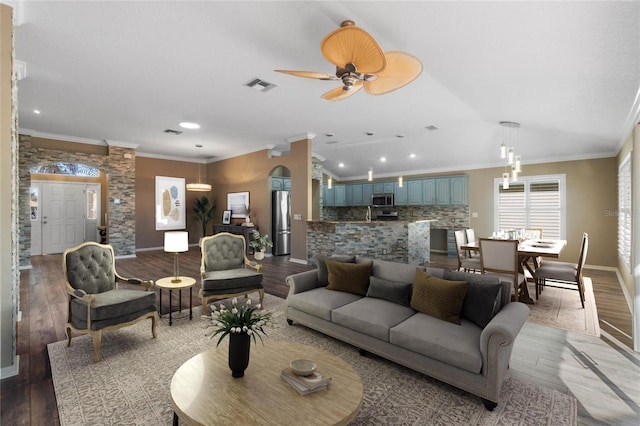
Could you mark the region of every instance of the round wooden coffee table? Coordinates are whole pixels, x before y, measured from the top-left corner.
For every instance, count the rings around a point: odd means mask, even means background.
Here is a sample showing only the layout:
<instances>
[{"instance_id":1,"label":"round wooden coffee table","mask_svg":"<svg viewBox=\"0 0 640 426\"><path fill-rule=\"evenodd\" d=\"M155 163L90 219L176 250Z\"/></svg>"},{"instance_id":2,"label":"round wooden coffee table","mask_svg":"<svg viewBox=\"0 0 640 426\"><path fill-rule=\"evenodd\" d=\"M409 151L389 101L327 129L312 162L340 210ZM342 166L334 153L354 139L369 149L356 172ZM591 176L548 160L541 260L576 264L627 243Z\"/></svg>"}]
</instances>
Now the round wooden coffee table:
<instances>
[{"instance_id":1,"label":"round wooden coffee table","mask_svg":"<svg viewBox=\"0 0 640 426\"><path fill-rule=\"evenodd\" d=\"M178 368L171 381L171 395L174 412L174 424L178 424L178 418L191 425L346 425L356 417L360 410L363 397L363 386L360 378L351 365L338 357L325 351L301 344L281 341L272 341L266 338L264 344L252 342L249 365L243 378L233 378L228 366L228 345L224 344L195 356ZM307 358L316 361L320 374L333 377L328 389L302 396L280 377L280 372L296 358Z\"/></svg>"}]
</instances>

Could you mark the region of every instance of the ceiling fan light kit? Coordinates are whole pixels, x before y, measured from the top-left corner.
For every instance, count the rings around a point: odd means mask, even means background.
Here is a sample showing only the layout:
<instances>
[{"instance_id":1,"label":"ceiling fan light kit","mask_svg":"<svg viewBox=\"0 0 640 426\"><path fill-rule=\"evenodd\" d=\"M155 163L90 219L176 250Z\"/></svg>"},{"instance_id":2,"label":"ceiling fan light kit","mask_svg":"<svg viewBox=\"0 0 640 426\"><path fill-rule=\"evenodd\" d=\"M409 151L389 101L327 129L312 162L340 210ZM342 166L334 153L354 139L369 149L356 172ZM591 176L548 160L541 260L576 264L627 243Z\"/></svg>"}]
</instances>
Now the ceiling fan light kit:
<instances>
[{"instance_id":1,"label":"ceiling fan light kit","mask_svg":"<svg viewBox=\"0 0 640 426\"><path fill-rule=\"evenodd\" d=\"M506 160L505 171L502 175L503 181L503 189L509 189L509 181L514 182L518 181L518 176L521 171L521 156L516 154L517 142L518 137L517 132L520 127L519 123L508 121L502 121L499 123L503 128L503 141L500 146L500 158ZM511 173L510 173L506 170L509 169Z\"/></svg>"},{"instance_id":2,"label":"ceiling fan light kit","mask_svg":"<svg viewBox=\"0 0 640 426\"><path fill-rule=\"evenodd\" d=\"M344 99L364 88L366 92L372 95L378 95L385 94L398 89L410 83L420 75L423 67L420 61L412 55L402 52L384 52L372 36L364 30L356 26L353 20L342 21L341 27L333 31L321 41L321 51L324 57L337 68L335 75L311 71L279 70L274 71L295 76L323 80L341 80L342 85L323 94L322 99L337 101Z\"/></svg>"}]
</instances>

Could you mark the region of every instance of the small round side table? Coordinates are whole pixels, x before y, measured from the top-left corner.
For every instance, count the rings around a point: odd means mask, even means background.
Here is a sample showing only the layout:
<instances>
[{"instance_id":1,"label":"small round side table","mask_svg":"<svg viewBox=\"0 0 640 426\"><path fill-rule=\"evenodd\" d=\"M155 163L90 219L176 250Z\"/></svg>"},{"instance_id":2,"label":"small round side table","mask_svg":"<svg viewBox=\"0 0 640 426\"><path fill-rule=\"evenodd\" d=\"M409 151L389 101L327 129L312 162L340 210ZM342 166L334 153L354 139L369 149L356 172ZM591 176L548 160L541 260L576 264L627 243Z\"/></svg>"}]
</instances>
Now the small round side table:
<instances>
[{"instance_id":1,"label":"small round side table","mask_svg":"<svg viewBox=\"0 0 640 426\"><path fill-rule=\"evenodd\" d=\"M171 282L177 278L173 276L159 279L155 282L156 286L160 289L159 294L159 315L163 316L162 307L162 289L169 290L169 326L173 325L172 324L172 290L179 290L179 310L182 311L181 298L181 290L189 288L189 319L192 320L192 291L196 281L194 278L183 276L179 276L178 278L181 282Z\"/></svg>"}]
</instances>

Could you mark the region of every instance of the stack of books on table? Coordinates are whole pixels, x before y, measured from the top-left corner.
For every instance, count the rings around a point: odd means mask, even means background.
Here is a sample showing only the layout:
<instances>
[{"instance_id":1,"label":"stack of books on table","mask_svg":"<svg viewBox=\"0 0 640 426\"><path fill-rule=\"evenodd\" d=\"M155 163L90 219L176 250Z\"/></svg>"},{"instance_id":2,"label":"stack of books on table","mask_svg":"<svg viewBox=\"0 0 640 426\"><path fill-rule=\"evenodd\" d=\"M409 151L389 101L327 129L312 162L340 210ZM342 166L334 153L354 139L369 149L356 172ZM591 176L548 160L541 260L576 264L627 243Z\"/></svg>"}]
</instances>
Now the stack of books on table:
<instances>
[{"instance_id":1,"label":"stack of books on table","mask_svg":"<svg viewBox=\"0 0 640 426\"><path fill-rule=\"evenodd\" d=\"M305 395L327 389L330 381L331 381L331 377L324 378L322 375L316 372L308 376L298 376L289 368L281 370L281 377L293 387L296 391L302 395Z\"/></svg>"}]
</instances>

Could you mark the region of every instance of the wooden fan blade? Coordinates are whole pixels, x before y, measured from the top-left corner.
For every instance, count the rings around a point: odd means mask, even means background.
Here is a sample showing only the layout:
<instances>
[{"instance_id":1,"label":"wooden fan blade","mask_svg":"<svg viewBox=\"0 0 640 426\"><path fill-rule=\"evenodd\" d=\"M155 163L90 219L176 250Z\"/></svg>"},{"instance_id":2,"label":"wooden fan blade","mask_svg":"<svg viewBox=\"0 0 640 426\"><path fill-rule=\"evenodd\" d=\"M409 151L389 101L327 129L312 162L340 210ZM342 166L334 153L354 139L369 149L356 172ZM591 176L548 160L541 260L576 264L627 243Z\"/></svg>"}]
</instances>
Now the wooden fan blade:
<instances>
[{"instance_id":1,"label":"wooden fan blade","mask_svg":"<svg viewBox=\"0 0 640 426\"><path fill-rule=\"evenodd\" d=\"M285 70L275 70L273 71L295 76L315 79L324 80L340 80L334 75L311 71L307 71Z\"/></svg>"},{"instance_id":2,"label":"wooden fan blade","mask_svg":"<svg viewBox=\"0 0 640 426\"><path fill-rule=\"evenodd\" d=\"M323 99L328 100L336 101L344 99L352 95L358 91L363 87L362 81L358 81L353 84L349 90L344 90L344 86L338 87L327 92L321 96Z\"/></svg>"},{"instance_id":3,"label":"wooden fan blade","mask_svg":"<svg viewBox=\"0 0 640 426\"><path fill-rule=\"evenodd\" d=\"M385 69L377 74L378 78L372 81L365 81L364 86L368 94L375 95L379 95L387 93L400 88L408 84L414 80L421 74L423 67L420 61L413 56L403 52L386 52L387 65Z\"/></svg>"},{"instance_id":4,"label":"wooden fan blade","mask_svg":"<svg viewBox=\"0 0 640 426\"><path fill-rule=\"evenodd\" d=\"M321 50L326 59L339 68L343 68L350 63L355 65L358 73L377 73L383 70L386 65L386 61L384 53L373 37L365 31L355 26L346 26L338 29L326 36L321 43Z\"/></svg>"}]
</instances>

